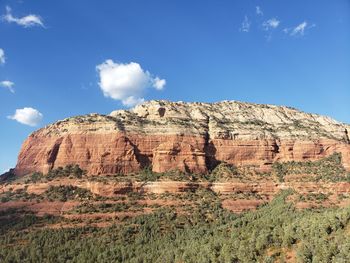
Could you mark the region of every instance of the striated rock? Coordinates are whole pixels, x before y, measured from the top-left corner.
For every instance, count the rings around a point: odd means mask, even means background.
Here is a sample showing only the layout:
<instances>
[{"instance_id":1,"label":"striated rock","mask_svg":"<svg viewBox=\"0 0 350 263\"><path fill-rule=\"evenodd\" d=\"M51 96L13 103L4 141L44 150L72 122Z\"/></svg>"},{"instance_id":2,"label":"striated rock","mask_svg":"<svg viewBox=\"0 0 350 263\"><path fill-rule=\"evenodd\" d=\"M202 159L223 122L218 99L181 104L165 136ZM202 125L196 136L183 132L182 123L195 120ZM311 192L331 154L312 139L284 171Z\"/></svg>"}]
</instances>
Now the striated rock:
<instances>
[{"instance_id":1,"label":"striated rock","mask_svg":"<svg viewBox=\"0 0 350 263\"><path fill-rule=\"evenodd\" d=\"M158 172L165 172L170 170L177 169L181 171L196 173L206 173L207 169L205 157L205 152L203 151L204 139L201 143L200 140L193 140L193 142L166 142L159 145L153 152L153 158L152 162L153 166L153 171Z\"/></svg>"},{"instance_id":2,"label":"striated rock","mask_svg":"<svg viewBox=\"0 0 350 263\"><path fill-rule=\"evenodd\" d=\"M117 110L108 115L92 114L70 118L54 123L31 134L22 146L15 171L16 175L22 175L36 171L45 173L51 169L70 164L77 164L91 175L120 173L125 174L138 171L150 165L155 172L164 172L175 169L193 173L206 173L222 161L239 166L253 166L261 170L269 169L273 162L315 160L322 158L336 152L342 152L344 167L350 171L350 148L348 132L350 125L340 123L328 117L305 113L289 107L226 101L215 103L194 103L159 101L149 101L130 110Z\"/></svg>"}]
</instances>

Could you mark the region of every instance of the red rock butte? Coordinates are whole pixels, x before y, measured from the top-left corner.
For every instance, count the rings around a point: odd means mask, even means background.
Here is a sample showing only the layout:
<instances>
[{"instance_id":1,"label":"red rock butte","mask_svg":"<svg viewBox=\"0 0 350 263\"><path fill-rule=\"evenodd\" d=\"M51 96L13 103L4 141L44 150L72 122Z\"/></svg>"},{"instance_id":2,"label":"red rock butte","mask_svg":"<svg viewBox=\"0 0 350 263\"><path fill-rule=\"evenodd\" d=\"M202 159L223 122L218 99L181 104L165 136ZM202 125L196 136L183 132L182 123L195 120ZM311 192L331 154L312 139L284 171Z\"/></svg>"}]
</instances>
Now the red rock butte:
<instances>
[{"instance_id":1,"label":"red rock butte","mask_svg":"<svg viewBox=\"0 0 350 263\"><path fill-rule=\"evenodd\" d=\"M125 174L136 172L151 165L153 172L163 172L175 169L192 173L206 173L222 162L240 166L249 166L268 171L274 162L297 161L313 161L338 152L342 154L342 161L345 168L350 171L350 142L348 133L350 126L336 121L328 117L305 113L289 107L228 101L213 103L194 103L159 101L148 101L130 110L117 110L108 115L92 114L70 118L54 123L36 131L26 139L19 154L15 171L16 175L23 175L34 172L47 172L51 169L76 163L90 175Z\"/></svg>"}]
</instances>

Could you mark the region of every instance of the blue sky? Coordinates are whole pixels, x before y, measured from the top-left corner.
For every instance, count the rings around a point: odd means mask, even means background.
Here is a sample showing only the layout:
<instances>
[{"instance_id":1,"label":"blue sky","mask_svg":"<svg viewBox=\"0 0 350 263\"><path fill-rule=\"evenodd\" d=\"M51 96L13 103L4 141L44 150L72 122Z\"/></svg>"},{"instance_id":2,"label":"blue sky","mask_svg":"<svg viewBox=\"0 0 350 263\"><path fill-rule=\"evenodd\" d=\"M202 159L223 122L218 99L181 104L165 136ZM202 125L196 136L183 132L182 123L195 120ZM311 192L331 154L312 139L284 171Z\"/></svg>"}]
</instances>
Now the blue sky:
<instances>
[{"instance_id":1,"label":"blue sky","mask_svg":"<svg viewBox=\"0 0 350 263\"><path fill-rule=\"evenodd\" d=\"M125 108L141 100L159 99L212 102L224 100L232 100L293 106L304 111L328 115L340 121L350 123L350 2L346 0L283 1L179 0L144 1L140 0L109 1L93 0L30 1L0 0L0 7L0 128L0 172L15 165L18 152L22 143L31 132L54 121L71 116L95 112L106 114L116 109Z\"/></svg>"}]
</instances>

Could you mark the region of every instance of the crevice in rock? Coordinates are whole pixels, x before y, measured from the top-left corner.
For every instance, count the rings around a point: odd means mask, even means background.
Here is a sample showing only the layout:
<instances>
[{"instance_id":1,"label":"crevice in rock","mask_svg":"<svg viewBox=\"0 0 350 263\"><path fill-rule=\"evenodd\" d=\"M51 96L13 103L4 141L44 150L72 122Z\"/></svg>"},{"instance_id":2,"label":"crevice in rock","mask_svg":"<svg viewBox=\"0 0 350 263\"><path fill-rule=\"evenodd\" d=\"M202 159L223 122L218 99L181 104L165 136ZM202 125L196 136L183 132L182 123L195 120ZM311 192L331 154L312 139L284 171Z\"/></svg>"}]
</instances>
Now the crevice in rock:
<instances>
[{"instance_id":1,"label":"crevice in rock","mask_svg":"<svg viewBox=\"0 0 350 263\"><path fill-rule=\"evenodd\" d=\"M217 149L216 148L212 141L206 141L205 148L204 146L205 158L206 166L208 171L212 171L216 166L220 164L220 161L217 160L215 156L216 154Z\"/></svg>"},{"instance_id":2,"label":"crevice in rock","mask_svg":"<svg viewBox=\"0 0 350 263\"><path fill-rule=\"evenodd\" d=\"M184 167L186 173L190 173L191 171L187 164L186 163L184 159L183 163Z\"/></svg>"},{"instance_id":3,"label":"crevice in rock","mask_svg":"<svg viewBox=\"0 0 350 263\"><path fill-rule=\"evenodd\" d=\"M349 136L348 131L349 130L345 129L345 139L348 144L350 144L350 140Z\"/></svg>"},{"instance_id":4,"label":"crevice in rock","mask_svg":"<svg viewBox=\"0 0 350 263\"><path fill-rule=\"evenodd\" d=\"M274 153L278 154L279 152L280 154L280 150L279 141L274 140L276 141L275 142L273 146L274 150Z\"/></svg>"},{"instance_id":5,"label":"crevice in rock","mask_svg":"<svg viewBox=\"0 0 350 263\"><path fill-rule=\"evenodd\" d=\"M49 166L50 171L54 166L56 160L60 147L63 140L63 138L59 138L55 143L51 150L48 153L47 163Z\"/></svg>"},{"instance_id":6,"label":"crevice in rock","mask_svg":"<svg viewBox=\"0 0 350 263\"><path fill-rule=\"evenodd\" d=\"M220 165L220 161L217 160L215 156L217 150L214 144L211 140L210 135L210 127L209 122L210 124L210 120L209 116L206 120L206 127L207 129L204 135L205 143L204 147L205 159L206 167L208 171L212 171L219 163Z\"/></svg>"},{"instance_id":7,"label":"crevice in rock","mask_svg":"<svg viewBox=\"0 0 350 263\"><path fill-rule=\"evenodd\" d=\"M131 142L129 138L125 137L125 140L130 143L134 150L134 152L136 159L140 165L140 168L143 169L150 166L151 165L151 161L149 157L149 156L145 155L147 154L142 154L137 146L132 142Z\"/></svg>"}]
</instances>

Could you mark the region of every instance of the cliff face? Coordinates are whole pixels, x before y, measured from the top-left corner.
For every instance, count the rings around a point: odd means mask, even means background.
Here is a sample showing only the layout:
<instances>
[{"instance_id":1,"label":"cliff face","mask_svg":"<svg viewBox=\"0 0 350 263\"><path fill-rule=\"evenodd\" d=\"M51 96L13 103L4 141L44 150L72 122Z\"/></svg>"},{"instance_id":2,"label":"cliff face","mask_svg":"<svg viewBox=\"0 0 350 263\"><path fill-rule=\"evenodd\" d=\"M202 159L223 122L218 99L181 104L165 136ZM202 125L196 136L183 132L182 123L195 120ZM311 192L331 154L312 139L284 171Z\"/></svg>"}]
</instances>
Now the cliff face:
<instances>
[{"instance_id":1,"label":"cliff face","mask_svg":"<svg viewBox=\"0 0 350 263\"><path fill-rule=\"evenodd\" d=\"M89 174L97 175L99 174L132 173L151 165L154 172L163 172L175 169L195 173L206 173L222 161L239 166L252 165L262 170L269 168L273 162L312 160L316 160L337 152L342 153L343 166L350 171L350 142L348 133L350 126L320 115L304 113L291 108L271 105L263 105L228 101L216 103L193 103L158 101L149 101L130 110L113 111L110 115L93 114L70 118L54 123L31 134L23 144L15 171L16 175L23 175L35 171L46 172L51 169L70 164L77 164Z\"/></svg>"}]
</instances>

